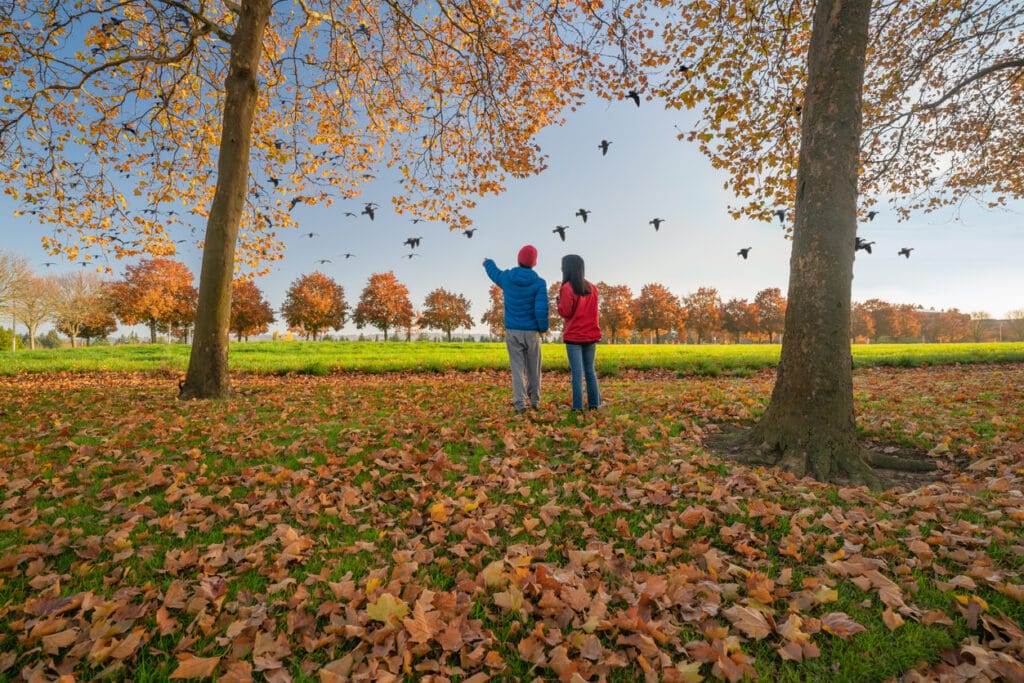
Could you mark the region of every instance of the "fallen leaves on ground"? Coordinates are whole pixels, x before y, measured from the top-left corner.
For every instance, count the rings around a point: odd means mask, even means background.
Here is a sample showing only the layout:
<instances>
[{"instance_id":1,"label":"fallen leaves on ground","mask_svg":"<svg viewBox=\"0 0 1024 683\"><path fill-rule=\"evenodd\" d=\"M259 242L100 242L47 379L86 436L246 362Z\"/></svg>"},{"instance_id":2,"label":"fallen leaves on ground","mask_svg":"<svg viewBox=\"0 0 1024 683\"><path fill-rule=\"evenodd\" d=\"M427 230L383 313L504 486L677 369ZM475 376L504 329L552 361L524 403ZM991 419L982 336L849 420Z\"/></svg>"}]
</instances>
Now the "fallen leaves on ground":
<instances>
[{"instance_id":1,"label":"fallen leaves on ground","mask_svg":"<svg viewBox=\"0 0 1024 683\"><path fill-rule=\"evenodd\" d=\"M131 678L141 670L161 678L277 681L542 679L597 682L616 675L654 681L767 678L794 666L797 678L844 674L864 636L893 637L912 627L946 629L957 637L903 666L891 660L878 676L927 681L940 676L1024 678L1022 623L1024 365L863 371L854 377L860 425L866 437L931 450L944 476L925 488L874 494L719 461L702 450L702 439L721 422L747 423L763 410L774 378L769 372L746 378L680 378L664 373L628 373L602 381L607 405L597 414L569 414L567 377L546 375L544 407L525 418L512 415L505 373L464 373L310 377L237 376L230 402L177 402L168 376L120 374L0 377L0 636L0 677L15 680L106 677Z\"/></svg>"}]
</instances>

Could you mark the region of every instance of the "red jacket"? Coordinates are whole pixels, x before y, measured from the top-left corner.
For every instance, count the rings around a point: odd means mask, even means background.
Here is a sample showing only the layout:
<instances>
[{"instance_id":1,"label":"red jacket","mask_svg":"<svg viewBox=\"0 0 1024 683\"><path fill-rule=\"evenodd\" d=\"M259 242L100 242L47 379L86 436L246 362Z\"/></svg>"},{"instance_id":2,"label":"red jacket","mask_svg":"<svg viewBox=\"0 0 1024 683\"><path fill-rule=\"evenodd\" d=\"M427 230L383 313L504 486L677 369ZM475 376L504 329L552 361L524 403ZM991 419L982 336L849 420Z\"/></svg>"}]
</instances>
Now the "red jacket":
<instances>
[{"instance_id":1,"label":"red jacket","mask_svg":"<svg viewBox=\"0 0 1024 683\"><path fill-rule=\"evenodd\" d=\"M565 282L559 292L557 308L559 314L565 321L562 337L564 342L583 344L601 341L602 335L598 320L598 290L592 283L586 282L590 289L590 293L581 297L574 293L570 282Z\"/></svg>"}]
</instances>

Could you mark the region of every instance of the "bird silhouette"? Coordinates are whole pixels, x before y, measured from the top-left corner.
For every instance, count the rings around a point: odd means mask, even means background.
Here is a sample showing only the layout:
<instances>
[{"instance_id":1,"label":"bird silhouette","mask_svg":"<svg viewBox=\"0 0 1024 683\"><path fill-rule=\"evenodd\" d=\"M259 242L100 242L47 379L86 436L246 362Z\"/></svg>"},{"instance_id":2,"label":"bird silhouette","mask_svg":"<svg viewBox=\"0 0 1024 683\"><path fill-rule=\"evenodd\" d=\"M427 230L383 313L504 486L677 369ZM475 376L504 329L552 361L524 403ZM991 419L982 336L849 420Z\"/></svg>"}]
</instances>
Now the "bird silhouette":
<instances>
[{"instance_id":1,"label":"bird silhouette","mask_svg":"<svg viewBox=\"0 0 1024 683\"><path fill-rule=\"evenodd\" d=\"M302 196L296 196L291 199L289 203L289 212L299 203L306 201L306 197Z\"/></svg>"},{"instance_id":2,"label":"bird silhouette","mask_svg":"<svg viewBox=\"0 0 1024 683\"><path fill-rule=\"evenodd\" d=\"M746 260L750 251L753 247L747 247L745 248L741 248L737 253L737 255L742 256L744 260Z\"/></svg>"},{"instance_id":3,"label":"bird silhouette","mask_svg":"<svg viewBox=\"0 0 1024 683\"><path fill-rule=\"evenodd\" d=\"M684 74L687 74L690 70L692 68L688 65L681 65L678 67L678 71Z\"/></svg>"},{"instance_id":4,"label":"bird silhouette","mask_svg":"<svg viewBox=\"0 0 1024 683\"><path fill-rule=\"evenodd\" d=\"M345 259L348 259L356 256L355 254L351 253L344 253L343 255Z\"/></svg>"},{"instance_id":5,"label":"bird silhouette","mask_svg":"<svg viewBox=\"0 0 1024 683\"><path fill-rule=\"evenodd\" d=\"M313 237L318 236L318 233L314 232L310 232L308 233L304 233L306 236L312 239Z\"/></svg>"},{"instance_id":6,"label":"bird silhouette","mask_svg":"<svg viewBox=\"0 0 1024 683\"><path fill-rule=\"evenodd\" d=\"M910 252L914 250L914 248L909 248L903 247L905 248L901 248L898 252L898 256L899 255L905 256L908 260L910 256Z\"/></svg>"},{"instance_id":7,"label":"bird silhouette","mask_svg":"<svg viewBox=\"0 0 1024 683\"><path fill-rule=\"evenodd\" d=\"M423 219L421 218L414 218L410 219L410 221L411 223L416 224L423 221Z\"/></svg>"},{"instance_id":8,"label":"bird silhouette","mask_svg":"<svg viewBox=\"0 0 1024 683\"><path fill-rule=\"evenodd\" d=\"M858 250L865 250L869 254L873 253L872 252L871 246L876 243L873 241L867 241L859 237L855 237L855 252Z\"/></svg>"},{"instance_id":9,"label":"bird silhouette","mask_svg":"<svg viewBox=\"0 0 1024 683\"><path fill-rule=\"evenodd\" d=\"M468 228L464 230L464 234L465 234L467 238L472 238L473 234L476 232L477 228Z\"/></svg>"},{"instance_id":10,"label":"bird silhouette","mask_svg":"<svg viewBox=\"0 0 1024 683\"><path fill-rule=\"evenodd\" d=\"M607 140L602 139L598 146L602 151L602 156L606 155L609 147L612 142Z\"/></svg>"},{"instance_id":11,"label":"bird silhouette","mask_svg":"<svg viewBox=\"0 0 1024 683\"><path fill-rule=\"evenodd\" d=\"M422 237L411 237L406 239L403 243L403 245L407 245L411 248L415 248L419 246Z\"/></svg>"},{"instance_id":12,"label":"bird silhouette","mask_svg":"<svg viewBox=\"0 0 1024 683\"><path fill-rule=\"evenodd\" d=\"M280 180L279 178L274 177L270 177L268 182L271 182L275 188L279 186Z\"/></svg>"},{"instance_id":13,"label":"bird silhouette","mask_svg":"<svg viewBox=\"0 0 1024 683\"><path fill-rule=\"evenodd\" d=\"M551 232L557 233L563 242L565 241L565 232L569 226L557 225Z\"/></svg>"},{"instance_id":14,"label":"bird silhouette","mask_svg":"<svg viewBox=\"0 0 1024 683\"><path fill-rule=\"evenodd\" d=\"M627 98L632 99L635 103L638 108L640 105L640 97L638 92L634 90L629 90L626 95Z\"/></svg>"},{"instance_id":15,"label":"bird silhouette","mask_svg":"<svg viewBox=\"0 0 1024 683\"><path fill-rule=\"evenodd\" d=\"M356 213L348 211L347 211L343 213L344 216L349 217L356 217L357 215Z\"/></svg>"},{"instance_id":16,"label":"bird silhouette","mask_svg":"<svg viewBox=\"0 0 1024 683\"><path fill-rule=\"evenodd\" d=\"M333 262L329 259L319 259L318 258L317 263L322 264L330 263Z\"/></svg>"},{"instance_id":17,"label":"bird silhouette","mask_svg":"<svg viewBox=\"0 0 1024 683\"><path fill-rule=\"evenodd\" d=\"M584 223L586 223L588 216L591 211L584 208L579 208L574 215L581 217Z\"/></svg>"},{"instance_id":18,"label":"bird silhouette","mask_svg":"<svg viewBox=\"0 0 1024 683\"><path fill-rule=\"evenodd\" d=\"M867 212L866 217L868 221L873 221L874 217L878 214L878 211L876 211L872 210L872 211Z\"/></svg>"},{"instance_id":19,"label":"bird silhouette","mask_svg":"<svg viewBox=\"0 0 1024 683\"><path fill-rule=\"evenodd\" d=\"M786 209L778 209L773 212L776 217L778 218L781 225L784 221L786 216Z\"/></svg>"},{"instance_id":20,"label":"bird silhouette","mask_svg":"<svg viewBox=\"0 0 1024 683\"><path fill-rule=\"evenodd\" d=\"M405 258L409 258L410 259L416 256L420 256L418 255L420 254L414 252L404 255Z\"/></svg>"},{"instance_id":21,"label":"bird silhouette","mask_svg":"<svg viewBox=\"0 0 1024 683\"><path fill-rule=\"evenodd\" d=\"M650 219L649 224L654 226L655 231L659 231L660 225L666 219L659 218L655 218L651 220Z\"/></svg>"},{"instance_id":22,"label":"bird silhouette","mask_svg":"<svg viewBox=\"0 0 1024 683\"><path fill-rule=\"evenodd\" d=\"M370 202L365 204L362 214L368 215L371 220L374 220L375 213L375 209L379 206L372 202Z\"/></svg>"}]
</instances>

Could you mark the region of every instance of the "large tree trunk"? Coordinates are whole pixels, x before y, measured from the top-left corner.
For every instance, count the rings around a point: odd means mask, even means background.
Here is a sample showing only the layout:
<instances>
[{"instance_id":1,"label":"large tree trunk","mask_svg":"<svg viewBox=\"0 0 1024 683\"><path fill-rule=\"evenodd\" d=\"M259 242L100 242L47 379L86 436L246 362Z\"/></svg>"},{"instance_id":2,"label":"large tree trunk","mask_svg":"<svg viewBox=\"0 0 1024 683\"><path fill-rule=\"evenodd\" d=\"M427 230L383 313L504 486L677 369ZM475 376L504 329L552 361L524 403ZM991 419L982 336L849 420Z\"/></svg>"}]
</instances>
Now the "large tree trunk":
<instances>
[{"instance_id":1,"label":"large tree trunk","mask_svg":"<svg viewBox=\"0 0 1024 683\"><path fill-rule=\"evenodd\" d=\"M852 276L857 219L857 189L862 113L861 100L871 0L818 0L813 20L808 62L808 83L802 108L802 128L787 308L778 376L767 410L750 435L774 464L800 475L809 475L821 480L849 479L857 483L874 483L874 476L863 460L857 443L853 402L851 355L849 340Z\"/></svg>"},{"instance_id":2,"label":"large tree trunk","mask_svg":"<svg viewBox=\"0 0 1024 683\"><path fill-rule=\"evenodd\" d=\"M262 53L264 32L272 9L271 0L247 0L240 4L240 15L232 41L229 70L225 86L225 101L217 173L217 183L208 221L200 276L198 307L188 370L180 392L180 398L226 398L229 394L228 353L231 289L234 270L234 254L239 226L246 199L252 131L258 93L258 66Z\"/></svg>"}]
</instances>

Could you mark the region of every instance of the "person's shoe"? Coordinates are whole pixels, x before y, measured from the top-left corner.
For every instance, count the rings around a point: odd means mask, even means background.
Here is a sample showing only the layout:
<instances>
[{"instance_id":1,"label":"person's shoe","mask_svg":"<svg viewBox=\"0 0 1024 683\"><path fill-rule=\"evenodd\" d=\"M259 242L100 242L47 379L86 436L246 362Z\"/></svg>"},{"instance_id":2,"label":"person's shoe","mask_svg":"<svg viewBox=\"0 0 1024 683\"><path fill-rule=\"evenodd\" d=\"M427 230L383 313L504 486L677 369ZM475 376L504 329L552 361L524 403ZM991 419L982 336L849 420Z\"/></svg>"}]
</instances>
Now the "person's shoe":
<instances>
[{"instance_id":1,"label":"person's shoe","mask_svg":"<svg viewBox=\"0 0 1024 683\"><path fill-rule=\"evenodd\" d=\"M520 415L525 413L527 409L525 407L521 407L519 408L515 408L515 413L516 415Z\"/></svg>"}]
</instances>

